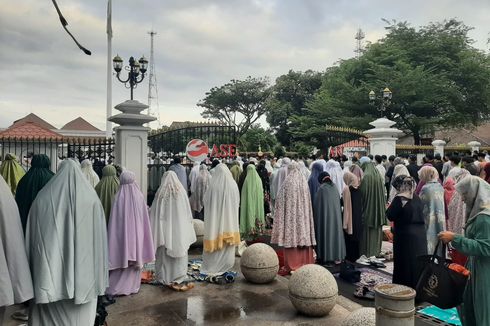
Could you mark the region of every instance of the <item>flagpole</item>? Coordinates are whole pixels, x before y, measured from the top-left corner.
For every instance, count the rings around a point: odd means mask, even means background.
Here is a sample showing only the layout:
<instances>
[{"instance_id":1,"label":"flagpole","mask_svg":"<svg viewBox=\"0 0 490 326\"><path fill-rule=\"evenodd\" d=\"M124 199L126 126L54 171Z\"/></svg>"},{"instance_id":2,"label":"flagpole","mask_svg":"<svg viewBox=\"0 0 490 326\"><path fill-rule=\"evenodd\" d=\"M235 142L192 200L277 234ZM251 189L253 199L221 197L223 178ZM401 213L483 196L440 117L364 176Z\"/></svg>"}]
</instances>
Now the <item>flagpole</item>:
<instances>
[{"instance_id":1,"label":"flagpole","mask_svg":"<svg viewBox=\"0 0 490 326\"><path fill-rule=\"evenodd\" d=\"M111 139L112 135L112 123L108 119L112 114L112 21L111 23L112 17L112 0L108 0L107 9L107 70L107 89L106 112L106 137Z\"/></svg>"}]
</instances>

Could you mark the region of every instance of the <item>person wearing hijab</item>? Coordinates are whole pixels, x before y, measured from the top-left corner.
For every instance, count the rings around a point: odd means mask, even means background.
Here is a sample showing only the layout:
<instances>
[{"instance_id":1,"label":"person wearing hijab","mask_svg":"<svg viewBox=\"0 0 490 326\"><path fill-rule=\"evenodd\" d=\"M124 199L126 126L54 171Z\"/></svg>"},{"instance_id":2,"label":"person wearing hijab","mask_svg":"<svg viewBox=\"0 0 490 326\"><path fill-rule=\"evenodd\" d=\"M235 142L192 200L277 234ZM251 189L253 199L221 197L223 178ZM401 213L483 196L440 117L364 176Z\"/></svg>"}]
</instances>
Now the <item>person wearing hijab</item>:
<instances>
[{"instance_id":1,"label":"person wearing hijab","mask_svg":"<svg viewBox=\"0 0 490 326\"><path fill-rule=\"evenodd\" d=\"M467 284L463 299L462 310L462 322L464 326L468 325L483 326L490 325L490 214L490 185L480 178L473 176L469 176L457 183L456 188L457 192L461 195L466 205L466 214L465 235L457 234L450 231L444 231L439 234L439 238L446 243L450 243L456 250L469 257L466 266L469 270L471 274Z\"/></svg>"},{"instance_id":2,"label":"person wearing hijab","mask_svg":"<svg viewBox=\"0 0 490 326\"><path fill-rule=\"evenodd\" d=\"M269 173L266 167L267 161L263 160L261 160L258 165L257 168L257 172L260 178L262 183L262 187L264 203L263 205L264 207L264 211L265 215L266 215L271 213L270 204L270 182Z\"/></svg>"},{"instance_id":3,"label":"person wearing hijab","mask_svg":"<svg viewBox=\"0 0 490 326\"><path fill-rule=\"evenodd\" d=\"M153 262L155 255L155 251L153 245L152 234L146 202L142 193L135 182L135 176L133 172L126 170L120 175L120 187L115 197L109 221L108 230L109 270L110 268L109 281L109 287L106 292L109 295L130 295L138 292L140 288L141 276L141 269L145 263Z\"/></svg>"},{"instance_id":4,"label":"person wearing hijab","mask_svg":"<svg viewBox=\"0 0 490 326\"><path fill-rule=\"evenodd\" d=\"M321 185L316 193L313 207L315 236L317 244L315 248L317 256L317 261L320 265L331 264L335 262L339 262L345 258L346 252L343 230L341 203L341 198L335 185L327 172L322 172L318 178L318 180Z\"/></svg>"},{"instance_id":5,"label":"person wearing hijab","mask_svg":"<svg viewBox=\"0 0 490 326\"><path fill-rule=\"evenodd\" d=\"M395 197L397 193L397 191L393 184L395 179L399 176L410 176L410 174L406 166L402 163L395 165L393 172L390 183L391 186L388 200L388 204L392 203L391 202Z\"/></svg>"},{"instance_id":6,"label":"person wearing hijab","mask_svg":"<svg viewBox=\"0 0 490 326\"><path fill-rule=\"evenodd\" d=\"M187 175L185 167L181 165L181 158L176 156L173 160L173 164L169 167L169 171L174 171L176 174L182 185L187 192L188 190L188 186Z\"/></svg>"},{"instance_id":7,"label":"person wearing hijab","mask_svg":"<svg viewBox=\"0 0 490 326\"><path fill-rule=\"evenodd\" d=\"M108 285L107 235L103 208L98 197L82 172L79 163L70 158L62 162L58 171L36 196L29 213L26 235L26 249L31 271L34 291L34 301L30 306L29 325L93 325L96 315L97 297L103 295Z\"/></svg>"},{"instance_id":8,"label":"person wearing hijab","mask_svg":"<svg viewBox=\"0 0 490 326\"><path fill-rule=\"evenodd\" d=\"M186 191L182 186L176 174L172 171L168 171L162 176L162 180L150 210L151 227L153 236L153 244L156 249L156 261L155 265L156 275L156 279L160 282L176 290L188 290L192 285L182 284L187 277L188 251L190 245L196 241L196 237L192 221L193 219Z\"/></svg>"},{"instance_id":9,"label":"person wearing hijab","mask_svg":"<svg viewBox=\"0 0 490 326\"><path fill-rule=\"evenodd\" d=\"M471 174L467 170L456 167L452 167L444 181L445 195L445 199L450 196L449 200L447 204L446 217L447 217L446 224L447 231L450 231L457 234L464 234L464 226L466 222L466 206L460 193L456 191L456 185ZM453 248L450 248L450 254L453 261L461 265L465 265L467 257L462 254ZM447 189L447 183L453 184L453 188L452 195L448 194Z\"/></svg>"},{"instance_id":10,"label":"person wearing hijab","mask_svg":"<svg viewBox=\"0 0 490 326\"><path fill-rule=\"evenodd\" d=\"M226 165L220 163L214 168L214 172L210 182L209 187L204 196L204 229L203 262L201 268L201 273L209 275L219 275L228 271L233 267L235 260L235 248L240 243L239 218L238 220L240 196L238 187Z\"/></svg>"},{"instance_id":11,"label":"person wearing hijab","mask_svg":"<svg viewBox=\"0 0 490 326\"><path fill-rule=\"evenodd\" d=\"M412 177L404 175L399 175L394 180L393 185L397 192L395 197L388 208L386 214L387 218L394 223L393 253L394 261L393 283L405 285L415 289L418 280L417 263L417 256L427 255L427 238L425 228L425 221L423 215L423 206L419 197L414 193L416 186L415 181Z\"/></svg>"},{"instance_id":12,"label":"person wearing hijab","mask_svg":"<svg viewBox=\"0 0 490 326\"><path fill-rule=\"evenodd\" d=\"M273 200L275 201L275 199L282 186L282 185L286 178L288 173L288 165L291 164L291 160L289 158L285 157L286 158L283 158L281 162L281 166L277 171L277 172L273 177L271 181L271 195Z\"/></svg>"},{"instance_id":13,"label":"person wearing hijab","mask_svg":"<svg viewBox=\"0 0 490 326\"><path fill-rule=\"evenodd\" d=\"M423 166L419 171L419 181L424 183L419 196L423 204L423 214L425 219L426 233L427 233L428 253L433 253L438 241L437 234L446 230L446 224L444 200L444 190L439 181L439 175L437 170L431 166Z\"/></svg>"},{"instance_id":14,"label":"person wearing hijab","mask_svg":"<svg viewBox=\"0 0 490 326\"><path fill-rule=\"evenodd\" d=\"M21 165L17 162L17 158L14 154L6 154L4 161L0 164L0 174L6 182L10 188L13 195L15 195L18 184L20 180L25 174L25 172Z\"/></svg>"},{"instance_id":15,"label":"person wearing hijab","mask_svg":"<svg viewBox=\"0 0 490 326\"><path fill-rule=\"evenodd\" d=\"M199 174L200 162L195 162L194 161L193 166L189 174L189 187L191 194L195 191L197 178Z\"/></svg>"},{"instance_id":16,"label":"person wearing hijab","mask_svg":"<svg viewBox=\"0 0 490 326\"><path fill-rule=\"evenodd\" d=\"M98 184L96 185L95 190L103 206L105 215L106 223L110 222L109 221L111 211L115 196L119 188L120 182L117 176L117 172L115 167L111 165L106 165L102 170L102 177Z\"/></svg>"},{"instance_id":17,"label":"person wearing hijab","mask_svg":"<svg viewBox=\"0 0 490 326\"><path fill-rule=\"evenodd\" d=\"M386 219L385 215L386 209L384 187L384 185L374 165L369 159L367 160L363 158L359 161L363 162L361 166L364 173L360 188L362 197L362 205L364 214L365 222L363 237L361 241L360 253L368 257L377 255L381 252L382 236L382 226L386 224Z\"/></svg>"},{"instance_id":18,"label":"person wearing hijab","mask_svg":"<svg viewBox=\"0 0 490 326\"><path fill-rule=\"evenodd\" d=\"M6 308L14 304L20 304L34 297L31 275L26 254L24 239L24 233L22 229L21 219L17 205L10 188L2 177L0 180L0 284L0 325L3 321Z\"/></svg>"},{"instance_id":19,"label":"person wearing hijab","mask_svg":"<svg viewBox=\"0 0 490 326\"><path fill-rule=\"evenodd\" d=\"M238 188L240 192L241 193L245 179L247 175L248 171L247 169L249 165L255 167L253 163L251 162L245 162L243 165L243 170L240 175L240 177L238 183Z\"/></svg>"},{"instance_id":20,"label":"person wearing hijab","mask_svg":"<svg viewBox=\"0 0 490 326\"><path fill-rule=\"evenodd\" d=\"M271 163L272 162L266 159L265 162L265 167L269 174L269 175L273 172L273 168Z\"/></svg>"},{"instance_id":21,"label":"person wearing hijab","mask_svg":"<svg viewBox=\"0 0 490 326\"><path fill-rule=\"evenodd\" d=\"M300 167L300 170L304 176L306 180L308 180L311 173L309 169L306 166L304 161L302 160L301 159L298 163Z\"/></svg>"},{"instance_id":22,"label":"person wearing hijab","mask_svg":"<svg viewBox=\"0 0 490 326\"><path fill-rule=\"evenodd\" d=\"M252 239L263 232L265 223L264 200L264 196L262 182L253 164L247 165L247 174L241 190L240 213L240 233L242 238L247 239Z\"/></svg>"},{"instance_id":23,"label":"person wearing hijab","mask_svg":"<svg viewBox=\"0 0 490 326\"><path fill-rule=\"evenodd\" d=\"M324 172L323 169L323 164L320 162L314 162L312 168L312 170L310 176L308 180L308 185L312 206L313 206L315 198L317 191L320 186L319 177L322 172Z\"/></svg>"},{"instance_id":24,"label":"person wearing hijab","mask_svg":"<svg viewBox=\"0 0 490 326\"><path fill-rule=\"evenodd\" d=\"M205 164L200 164L199 174L196 180L196 188L189 199L191 208L193 211L197 213L197 218L202 220L203 218L204 196L208 188L211 176Z\"/></svg>"},{"instance_id":25,"label":"person wearing hijab","mask_svg":"<svg viewBox=\"0 0 490 326\"><path fill-rule=\"evenodd\" d=\"M346 162L345 160L343 167L343 171L344 173L350 171L350 167L354 164L353 163L351 160L347 160Z\"/></svg>"},{"instance_id":26,"label":"person wearing hijab","mask_svg":"<svg viewBox=\"0 0 490 326\"><path fill-rule=\"evenodd\" d=\"M432 163L431 163L427 161L427 157L424 157L424 164L418 172L419 177L419 181L417 184L416 190L415 193L420 196L422 189L427 181L424 180L420 177L421 169L425 167L433 167ZM439 177L438 178L439 180Z\"/></svg>"},{"instance_id":27,"label":"person wearing hijab","mask_svg":"<svg viewBox=\"0 0 490 326\"><path fill-rule=\"evenodd\" d=\"M344 235L346 246L346 259L354 263L360 256L360 243L363 232L364 226L362 206L362 198L360 190L360 178L348 171L344 173L343 177L345 185L343 199L344 210L343 211L343 223Z\"/></svg>"},{"instance_id":28,"label":"person wearing hijab","mask_svg":"<svg viewBox=\"0 0 490 326\"><path fill-rule=\"evenodd\" d=\"M164 161L160 158L156 157L153 162L153 164L150 168L148 174L148 189L153 192L157 192L156 191L160 185L160 182L162 177L165 172Z\"/></svg>"},{"instance_id":29,"label":"person wearing hijab","mask_svg":"<svg viewBox=\"0 0 490 326\"><path fill-rule=\"evenodd\" d=\"M38 154L33 156L31 163L31 167L27 173L20 179L16 191L15 198L19 211L22 224L22 228L25 234L29 210L34 200L38 193L48 182L54 174L49 168L50 166L50 161L48 156L44 154Z\"/></svg>"},{"instance_id":30,"label":"person wearing hijab","mask_svg":"<svg viewBox=\"0 0 490 326\"><path fill-rule=\"evenodd\" d=\"M98 175L97 174L93 169L91 161L88 159L84 159L81 163L81 168L82 172L85 176L94 189L97 184L98 184L100 180Z\"/></svg>"},{"instance_id":31,"label":"person wearing hijab","mask_svg":"<svg viewBox=\"0 0 490 326\"><path fill-rule=\"evenodd\" d=\"M230 171L232 174L233 178L238 185L240 178L240 176L242 172L239 162L235 160L236 161L233 161L231 169L230 167Z\"/></svg>"},{"instance_id":32,"label":"person wearing hijab","mask_svg":"<svg viewBox=\"0 0 490 326\"><path fill-rule=\"evenodd\" d=\"M343 191L344 187L343 176L343 172L339 162L335 160L331 159L327 162L325 172L329 173L330 177L331 180L336 187L338 191L340 196L342 196Z\"/></svg>"},{"instance_id":33,"label":"person wearing hijab","mask_svg":"<svg viewBox=\"0 0 490 326\"><path fill-rule=\"evenodd\" d=\"M360 181L358 182L361 182L363 178L364 174L364 173L360 166L355 164L353 164L349 169L349 171L355 175Z\"/></svg>"},{"instance_id":34,"label":"person wearing hijab","mask_svg":"<svg viewBox=\"0 0 490 326\"><path fill-rule=\"evenodd\" d=\"M297 163L291 163L288 167L288 173L277 195L274 212L274 220L271 239L271 243L276 244L284 248L284 266L281 273L288 273L297 269L304 265L314 263L313 248L316 245L314 223L311 199L309 195L307 183L300 171Z\"/></svg>"}]
</instances>

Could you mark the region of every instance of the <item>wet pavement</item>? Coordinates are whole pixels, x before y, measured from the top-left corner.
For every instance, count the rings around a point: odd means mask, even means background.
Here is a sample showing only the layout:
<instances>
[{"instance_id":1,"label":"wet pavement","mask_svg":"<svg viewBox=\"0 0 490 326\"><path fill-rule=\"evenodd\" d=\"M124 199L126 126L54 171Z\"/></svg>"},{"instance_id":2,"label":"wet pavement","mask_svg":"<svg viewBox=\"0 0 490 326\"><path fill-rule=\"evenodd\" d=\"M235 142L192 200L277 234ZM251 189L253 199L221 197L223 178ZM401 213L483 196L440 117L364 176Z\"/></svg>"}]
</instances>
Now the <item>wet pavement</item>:
<instances>
[{"instance_id":1,"label":"wet pavement","mask_svg":"<svg viewBox=\"0 0 490 326\"><path fill-rule=\"evenodd\" d=\"M124 297L118 297L116 303L107 308L109 314L107 321L109 326L136 325L154 326L169 325L312 325L340 325L342 320L352 311L357 309L361 306L341 296L340 296L335 307L328 316L320 318L311 318L298 314L292 305L288 297L288 279L278 275L271 284L258 285L247 282L240 273L233 284L219 285L201 282L196 282L194 288L186 292L177 292L163 286L159 286L143 284L138 294ZM7 312L5 326L12 326L22 324L7 318L17 307L10 307ZM237 256L234 270L239 272L239 260ZM195 258L200 257L193 255L189 258Z\"/></svg>"},{"instance_id":2,"label":"wet pavement","mask_svg":"<svg viewBox=\"0 0 490 326\"><path fill-rule=\"evenodd\" d=\"M264 285L255 285L247 282L240 274L234 284L218 285L206 283L197 283L195 288L187 292L176 292L162 286L143 285L139 293L132 296L118 298L117 303L108 308L109 316L108 325L262 325L339 325L348 313L350 309L354 310L360 306L344 300L346 306L337 305L328 316L321 318L311 318L297 314L288 297L288 279L278 276L274 282Z\"/></svg>"}]
</instances>

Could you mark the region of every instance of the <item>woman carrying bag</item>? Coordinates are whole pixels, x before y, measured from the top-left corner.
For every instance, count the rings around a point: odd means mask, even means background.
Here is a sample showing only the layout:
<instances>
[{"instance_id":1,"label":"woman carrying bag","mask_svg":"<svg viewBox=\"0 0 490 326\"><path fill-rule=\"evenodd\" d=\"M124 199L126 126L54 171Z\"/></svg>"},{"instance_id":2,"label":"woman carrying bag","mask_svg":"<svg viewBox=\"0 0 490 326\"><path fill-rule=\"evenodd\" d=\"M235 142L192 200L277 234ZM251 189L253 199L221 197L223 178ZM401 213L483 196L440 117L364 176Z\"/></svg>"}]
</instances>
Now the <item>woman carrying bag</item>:
<instances>
[{"instance_id":1,"label":"woman carrying bag","mask_svg":"<svg viewBox=\"0 0 490 326\"><path fill-rule=\"evenodd\" d=\"M465 236L446 231L439 233L439 239L446 243L450 242L454 248L463 254L469 257L466 266L471 273L471 277L469 278L463 298L462 310L462 317L463 325L467 325L486 326L490 325L490 214L490 185L480 178L473 176L469 176L456 185L456 189L461 195L466 205L467 221L465 227Z\"/></svg>"}]
</instances>

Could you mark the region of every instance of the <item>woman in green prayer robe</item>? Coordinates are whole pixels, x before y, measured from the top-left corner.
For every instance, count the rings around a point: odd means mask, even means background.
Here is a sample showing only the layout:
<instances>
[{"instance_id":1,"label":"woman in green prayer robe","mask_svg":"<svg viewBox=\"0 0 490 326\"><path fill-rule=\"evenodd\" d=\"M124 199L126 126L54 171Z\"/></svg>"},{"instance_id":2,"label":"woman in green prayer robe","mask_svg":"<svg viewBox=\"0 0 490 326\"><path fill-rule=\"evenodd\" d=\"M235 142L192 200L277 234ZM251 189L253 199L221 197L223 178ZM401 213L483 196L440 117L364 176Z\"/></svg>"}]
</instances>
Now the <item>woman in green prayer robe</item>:
<instances>
[{"instance_id":1,"label":"woman in green prayer robe","mask_svg":"<svg viewBox=\"0 0 490 326\"><path fill-rule=\"evenodd\" d=\"M31 206L38 193L48 182L54 174L50 169L50 160L48 156L44 154L33 155L31 162L31 167L27 173L21 178L18 184L15 196L16 203L19 209L20 216L24 233L25 233L28 214Z\"/></svg>"},{"instance_id":2,"label":"woman in green prayer robe","mask_svg":"<svg viewBox=\"0 0 490 326\"><path fill-rule=\"evenodd\" d=\"M463 303L461 308L462 316L462 322L464 326L486 326L490 325L490 185L480 178L475 176L468 176L456 185L456 190L461 194L462 198L466 205L466 216L465 235L456 234L448 231L439 232L439 238L446 243L450 242L455 249L468 257L466 266L471 274L467 284L463 299Z\"/></svg>"},{"instance_id":3,"label":"woman in green prayer robe","mask_svg":"<svg viewBox=\"0 0 490 326\"><path fill-rule=\"evenodd\" d=\"M119 188L119 179L117 176L117 171L115 167L111 165L106 165L102 170L102 177L98 184L96 185L95 190L97 194L101 201L104 211L105 215L106 223L108 223L114 198Z\"/></svg>"},{"instance_id":4,"label":"woman in green prayer robe","mask_svg":"<svg viewBox=\"0 0 490 326\"><path fill-rule=\"evenodd\" d=\"M239 162L235 160L234 162L233 160L232 167L230 168L230 172L232 173L233 178L236 182L238 184L242 170L241 170Z\"/></svg>"},{"instance_id":5,"label":"woman in green prayer robe","mask_svg":"<svg viewBox=\"0 0 490 326\"><path fill-rule=\"evenodd\" d=\"M381 250L382 240L382 226L386 224L386 219L385 215L386 209L386 197L384 191L384 184L378 170L377 170L372 162L366 157L367 160L361 159L361 167L364 173L360 188L361 192L363 209L363 215L365 219L365 226L360 247L361 254L369 257L379 255Z\"/></svg>"},{"instance_id":6,"label":"woman in green prayer robe","mask_svg":"<svg viewBox=\"0 0 490 326\"><path fill-rule=\"evenodd\" d=\"M0 174L5 180L7 184L10 188L13 194L15 195L18 184L20 180L25 174L25 172L21 165L18 163L17 158L14 154L6 154L5 159L0 166Z\"/></svg>"},{"instance_id":7,"label":"woman in green prayer robe","mask_svg":"<svg viewBox=\"0 0 490 326\"><path fill-rule=\"evenodd\" d=\"M240 233L243 238L252 238L256 235L261 233L265 223L264 202L264 198L262 181L256 170L255 165L251 164L247 166L247 174L244 181L241 193L240 210Z\"/></svg>"}]
</instances>

